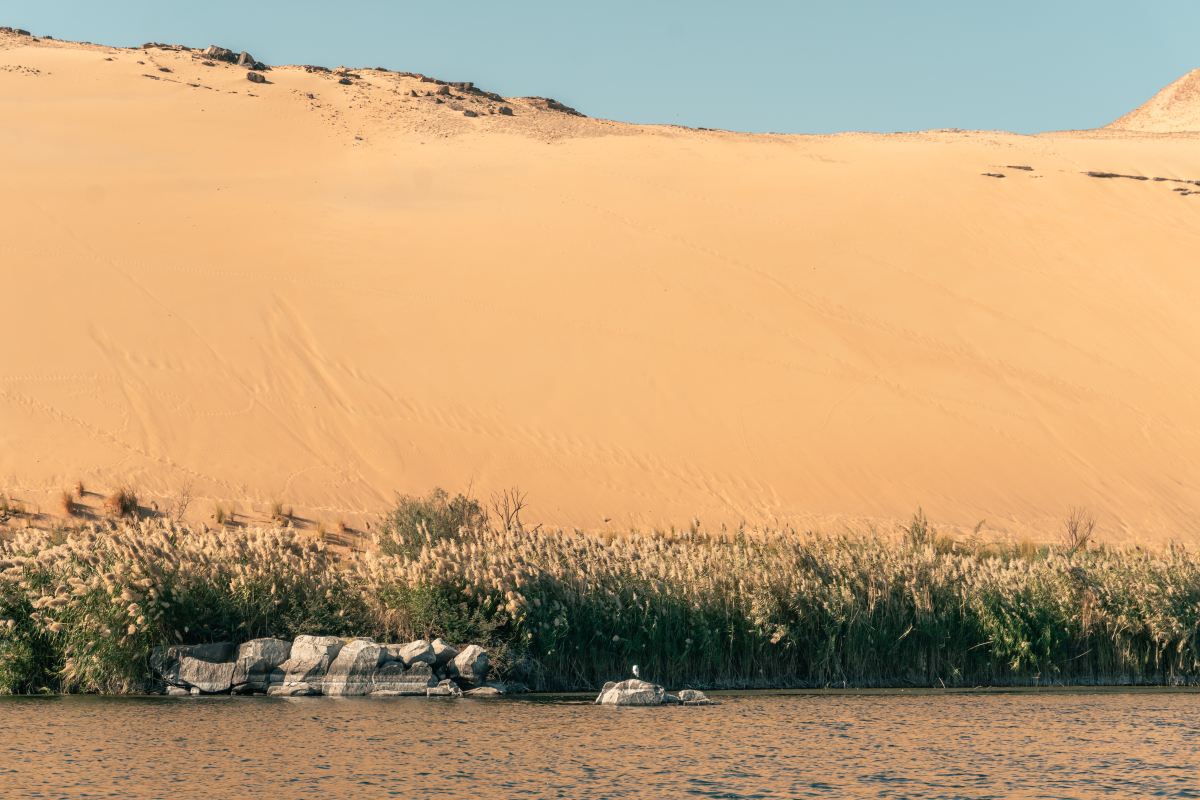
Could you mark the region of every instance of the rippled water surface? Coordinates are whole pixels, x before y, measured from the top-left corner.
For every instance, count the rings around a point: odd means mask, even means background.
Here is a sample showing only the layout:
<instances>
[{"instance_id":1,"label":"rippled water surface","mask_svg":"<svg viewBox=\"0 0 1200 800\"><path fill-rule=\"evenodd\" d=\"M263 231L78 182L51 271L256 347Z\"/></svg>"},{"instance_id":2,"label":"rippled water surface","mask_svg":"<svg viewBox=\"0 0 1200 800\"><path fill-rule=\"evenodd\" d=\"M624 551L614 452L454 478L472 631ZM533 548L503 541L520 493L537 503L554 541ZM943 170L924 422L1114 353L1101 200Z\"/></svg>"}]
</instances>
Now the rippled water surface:
<instances>
[{"instance_id":1,"label":"rippled water surface","mask_svg":"<svg viewBox=\"0 0 1200 800\"><path fill-rule=\"evenodd\" d=\"M1102 693L812 695L736 694L721 696L720 706L693 708L600 708L572 698L499 700L272 698L0 698L0 797L273 797L277 798L427 796L612 798L627 797L1027 797L1068 798L1152 796L1200 798L1200 694L1156 692Z\"/></svg>"}]
</instances>

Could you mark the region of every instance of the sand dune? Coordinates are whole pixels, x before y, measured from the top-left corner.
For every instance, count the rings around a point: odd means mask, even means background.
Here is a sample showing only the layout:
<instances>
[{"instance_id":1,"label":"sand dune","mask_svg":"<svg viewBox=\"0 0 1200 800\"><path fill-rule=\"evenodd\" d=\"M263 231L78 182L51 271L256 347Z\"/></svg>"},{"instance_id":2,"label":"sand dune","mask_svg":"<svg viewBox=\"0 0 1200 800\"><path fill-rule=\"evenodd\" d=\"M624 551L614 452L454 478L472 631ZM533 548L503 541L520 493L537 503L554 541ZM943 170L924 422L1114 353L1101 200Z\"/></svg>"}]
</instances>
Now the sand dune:
<instances>
[{"instance_id":1,"label":"sand dune","mask_svg":"<svg viewBox=\"0 0 1200 800\"><path fill-rule=\"evenodd\" d=\"M1142 106L1105 127L1109 129L1167 133L1200 131L1200 68L1189 73L1162 90L1153 98Z\"/></svg>"},{"instance_id":2,"label":"sand dune","mask_svg":"<svg viewBox=\"0 0 1200 800\"><path fill-rule=\"evenodd\" d=\"M517 484L530 493L529 519L562 526L762 522L824 527L869 523L886 528L921 506L940 525L1049 536L1070 504L1091 507L1105 536L1195 540L1200 532L1200 269L1200 184L1200 155L1194 136L1110 131L1021 136L996 132L940 131L901 135L775 136L631 125L567 115L538 101L453 94L439 105L418 78L365 69L350 77L276 66L259 86L233 65L206 66L194 51L128 50L0 35L0 142L6 157L0 204L4 334L0 360L0 489L48 506L59 489L81 479L100 490L130 481L161 502L190 476L206 500L193 507L206 518L215 497L258 511L278 495L315 520L384 508L394 493L471 487L480 496ZM1090 177L1089 172L1171 180Z\"/></svg>"}]
</instances>

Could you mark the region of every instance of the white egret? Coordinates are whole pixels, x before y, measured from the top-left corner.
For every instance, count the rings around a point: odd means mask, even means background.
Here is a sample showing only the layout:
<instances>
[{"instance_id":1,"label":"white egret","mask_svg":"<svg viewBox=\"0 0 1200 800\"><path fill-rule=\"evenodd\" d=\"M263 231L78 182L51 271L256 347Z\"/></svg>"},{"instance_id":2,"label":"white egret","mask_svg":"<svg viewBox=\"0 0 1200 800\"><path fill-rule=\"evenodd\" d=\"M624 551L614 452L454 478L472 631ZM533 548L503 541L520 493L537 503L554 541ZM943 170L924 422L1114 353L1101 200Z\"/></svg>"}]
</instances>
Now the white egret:
<instances>
[{"instance_id":1,"label":"white egret","mask_svg":"<svg viewBox=\"0 0 1200 800\"><path fill-rule=\"evenodd\" d=\"M635 678L640 678L640 673L638 665L634 664L632 668L632 671Z\"/></svg>"}]
</instances>

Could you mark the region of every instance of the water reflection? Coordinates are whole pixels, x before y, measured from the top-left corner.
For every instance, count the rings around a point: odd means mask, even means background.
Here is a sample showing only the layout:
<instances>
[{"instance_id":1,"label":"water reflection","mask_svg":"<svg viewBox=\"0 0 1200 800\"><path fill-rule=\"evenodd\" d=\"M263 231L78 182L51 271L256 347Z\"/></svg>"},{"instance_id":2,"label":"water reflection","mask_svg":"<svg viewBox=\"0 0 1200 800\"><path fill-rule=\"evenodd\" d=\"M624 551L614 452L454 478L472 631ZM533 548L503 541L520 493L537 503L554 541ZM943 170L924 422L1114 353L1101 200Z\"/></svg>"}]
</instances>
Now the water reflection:
<instances>
[{"instance_id":1,"label":"water reflection","mask_svg":"<svg viewBox=\"0 0 1200 800\"><path fill-rule=\"evenodd\" d=\"M790 695L726 694L717 707L634 709L600 708L574 698L480 700L313 698L0 698L0 797L331 797L353 792L362 797L411 796L620 798L631 797L920 797L924 798L1200 796L1200 693L1132 692L1126 693Z\"/></svg>"}]
</instances>

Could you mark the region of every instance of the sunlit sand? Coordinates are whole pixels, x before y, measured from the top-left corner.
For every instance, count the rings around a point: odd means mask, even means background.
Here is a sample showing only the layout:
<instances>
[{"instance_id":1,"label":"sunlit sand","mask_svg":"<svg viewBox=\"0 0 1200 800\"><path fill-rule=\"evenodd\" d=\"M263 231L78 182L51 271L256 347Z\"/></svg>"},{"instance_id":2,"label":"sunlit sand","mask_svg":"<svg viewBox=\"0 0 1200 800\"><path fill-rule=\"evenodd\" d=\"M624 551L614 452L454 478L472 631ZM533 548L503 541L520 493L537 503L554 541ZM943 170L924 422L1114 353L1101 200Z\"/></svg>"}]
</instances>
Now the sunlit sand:
<instances>
[{"instance_id":1,"label":"sunlit sand","mask_svg":"<svg viewBox=\"0 0 1200 800\"><path fill-rule=\"evenodd\" d=\"M311 519L368 514L387 507L395 491L471 490L480 497L517 484L530 495L530 521L593 528L728 522L804 527L891 526L920 507L941 526L1050 537L1070 505L1091 508L1104 538L1195 540L1200 532L1200 314L1200 106L1194 73L1113 128L1032 136L959 130L887 135L752 135L585 119L530 99L423 95L436 85L396 73L354 69L352 77L277 65L256 85L239 69L183 50L128 50L0 35L0 145L6 157L0 204L4 336L0 357L0 490L47 509L77 479L105 493L126 482L161 506L190 479L200 496L193 514L206 519L216 500L261 514L279 497Z\"/></svg>"}]
</instances>

